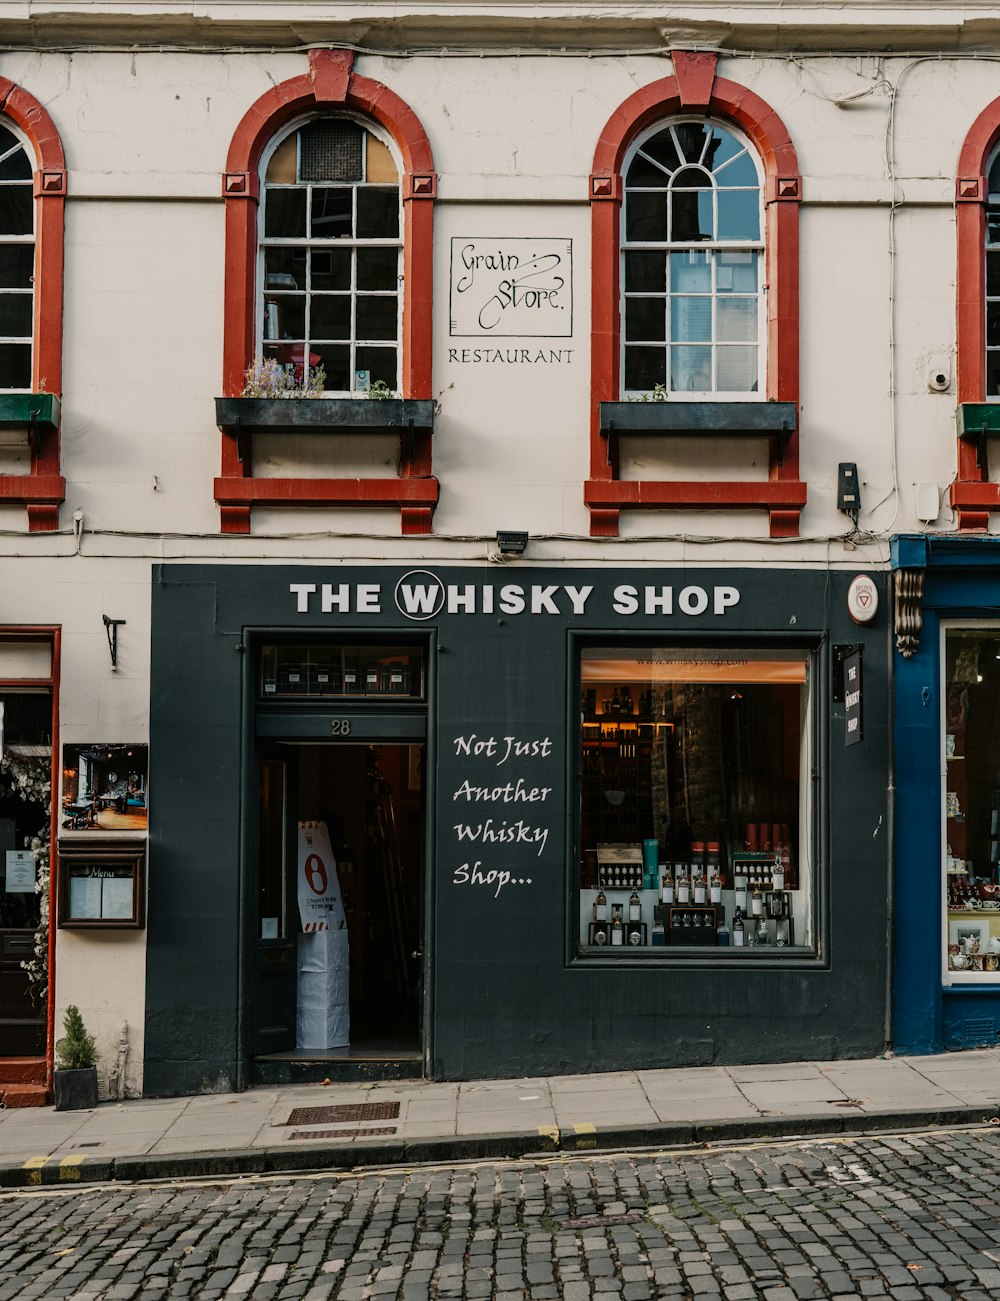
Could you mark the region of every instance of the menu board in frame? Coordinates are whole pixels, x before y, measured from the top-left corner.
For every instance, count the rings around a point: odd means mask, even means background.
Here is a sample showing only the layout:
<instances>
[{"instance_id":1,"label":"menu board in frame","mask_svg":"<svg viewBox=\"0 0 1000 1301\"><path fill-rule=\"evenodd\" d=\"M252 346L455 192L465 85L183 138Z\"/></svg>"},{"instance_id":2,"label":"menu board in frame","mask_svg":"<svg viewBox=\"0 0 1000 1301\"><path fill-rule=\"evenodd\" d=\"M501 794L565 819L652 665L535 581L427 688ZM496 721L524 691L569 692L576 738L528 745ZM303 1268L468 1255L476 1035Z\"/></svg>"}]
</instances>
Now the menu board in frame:
<instances>
[{"instance_id":1,"label":"menu board in frame","mask_svg":"<svg viewBox=\"0 0 1000 1301\"><path fill-rule=\"evenodd\" d=\"M146 842L142 840L124 844L119 838L112 841L91 839L87 841L60 842L59 851L59 927L73 929L138 929L144 927Z\"/></svg>"}]
</instances>

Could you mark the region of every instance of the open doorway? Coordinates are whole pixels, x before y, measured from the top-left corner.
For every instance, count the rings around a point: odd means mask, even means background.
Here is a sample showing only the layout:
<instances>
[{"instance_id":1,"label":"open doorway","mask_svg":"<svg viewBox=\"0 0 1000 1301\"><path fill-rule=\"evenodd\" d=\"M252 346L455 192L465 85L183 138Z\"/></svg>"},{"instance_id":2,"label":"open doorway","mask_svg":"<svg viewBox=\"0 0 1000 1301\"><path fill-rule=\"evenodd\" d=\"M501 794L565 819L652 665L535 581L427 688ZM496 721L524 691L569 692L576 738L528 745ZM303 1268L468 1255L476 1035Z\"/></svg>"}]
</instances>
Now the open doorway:
<instances>
[{"instance_id":1,"label":"open doorway","mask_svg":"<svg viewBox=\"0 0 1000 1301\"><path fill-rule=\"evenodd\" d=\"M0 852L0 1002L0 1058L44 1058L46 1047L46 981L37 956L42 898L39 888L39 873L49 856L53 707L50 687L3 687L0 691ZM4 1093L5 1070L0 1063L0 1098ZM24 1081L23 1073L12 1076L12 1081Z\"/></svg>"},{"instance_id":2,"label":"open doorway","mask_svg":"<svg viewBox=\"0 0 1000 1301\"><path fill-rule=\"evenodd\" d=\"M422 900L425 833L424 746L398 743L289 742L262 745L257 753L260 800L253 1053L302 1060L365 1059L371 1061L423 1060ZM330 914L330 926L346 926L347 941L329 978L326 996L349 1008L349 1034L327 1048L305 1047L301 1013L303 956L314 937L304 934L298 899L298 880L303 868L300 824L316 824L327 833L343 911Z\"/></svg>"}]
</instances>

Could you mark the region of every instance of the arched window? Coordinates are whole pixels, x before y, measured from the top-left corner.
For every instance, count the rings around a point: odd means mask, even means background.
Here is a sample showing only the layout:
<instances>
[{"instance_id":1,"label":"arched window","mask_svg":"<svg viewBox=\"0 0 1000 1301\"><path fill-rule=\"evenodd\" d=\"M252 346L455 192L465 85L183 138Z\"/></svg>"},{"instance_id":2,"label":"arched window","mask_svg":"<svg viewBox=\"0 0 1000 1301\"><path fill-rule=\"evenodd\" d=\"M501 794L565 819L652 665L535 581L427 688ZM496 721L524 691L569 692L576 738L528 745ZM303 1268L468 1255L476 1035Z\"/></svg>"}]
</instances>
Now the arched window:
<instances>
[{"instance_id":1,"label":"arched window","mask_svg":"<svg viewBox=\"0 0 1000 1301\"><path fill-rule=\"evenodd\" d=\"M798 220L801 186L794 147L776 112L744 86L716 76L716 54L673 51L673 75L638 89L614 111L600 134L590 180L592 230L591 465L584 492L593 536L617 536L621 510L765 510L772 536L796 536L807 487L799 478ZM753 456L733 455L734 475L717 459L700 479L682 480L622 471L622 439L691 437L704 444L718 434L732 456L733 438L768 442L768 479L738 477L739 467L753 464Z\"/></svg>"},{"instance_id":2,"label":"arched window","mask_svg":"<svg viewBox=\"0 0 1000 1301\"><path fill-rule=\"evenodd\" d=\"M32 161L24 139L9 125L0 123L0 389L29 391L32 386L33 324L34 318L35 208Z\"/></svg>"},{"instance_id":3,"label":"arched window","mask_svg":"<svg viewBox=\"0 0 1000 1301\"><path fill-rule=\"evenodd\" d=\"M59 527L59 507L65 497L65 481L60 471L60 397L61 393L64 260L65 161L59 134L47 111L28 91L0 77L0 421L6 429L25 429L31 461L26 473L21 466L8 463L0 474L0 504L24 505L30 531L50 531Z\"/></svg>"},{"instance_id":4,"label":"arched window","mask_svg":"<svg viewBox=\"0 0 1000 1301\"><path fill-rule=\"evenodd\" d=\"M226 210L225 336L223 354L223 395L215 404L222 440L221 471L214 484L223 533L248 533L253 507L398 508L402 534L429 533L440 487L432 472L432 341L433 215L436 181L428 138L415 114L388 86L355 74L353 52L313 49L305 73L273 87L248 108L232 140L223 181ZM298 428L314 433L385 435L398 441L397 474L359 476L354 462L338 463L328 440L316 440L311 463L273 475L254 473L254 437L294 436ZM329 395L328 402L280 403L279 413L243 409L247 369L266 365L267 379ZM366 396L374 387L385 401L370 403Z\"/></svg>"},{"instance_id":5,"label":"arched window","mask_svg":"<svg viewBox=\"0 0 1000 1301\"><path fill-rule=\"evenodd\" d=\"M402 268L402 211L400 197L400 168L391 145L368 125L341 114L311 119L285 132L273 141L263 160L260 236L262 266L259 312L261 358L272 359L292 374L297 383L335 393L365 392L378 383L392 392L399 389Z\"/></svg>"},{"instance_id":6,"label":"arched window","mask_svg":"<svg viewBox=\"0 0 1000 1301\"><path fill-rule=\"evenodd\" d=\"M1000 510L1000 485L990 481L988 443L1000 434L1000 99L996 99L983 110L970 129L960 153L956 194L957 272L957 421L958 427L957 474L950 488L950 499L960 530L989 530L991 513Z\"/></svg>"},{"instance_id":7,"label":"arched window","mask_svg":"<svg viewBox=\"0 0 1000 1301\"><path fill-rule=\"evenodd\" d=\"M622 240L623 330L623 392L630 394L661 390L687 394L747 394L761 392L764 353L761 323L761 271L763 255L762 187L758 161L748 143L733 130L703 120L679 120L651 128L632 148L624 173L624 231Z\"/></svg>"},{"instance_id":8,"label":"arched window","mask_svg":"<svg viewBox=\"0 0 1000 1301\"><path fill-rule=\"evenodd\" d=\"M986 327L985 350L985 397L1000 395L1000 146L994 149L987 171L987 201L985 231L985 250L986 254L985 277Z\"/></svg>"}]
</instances>

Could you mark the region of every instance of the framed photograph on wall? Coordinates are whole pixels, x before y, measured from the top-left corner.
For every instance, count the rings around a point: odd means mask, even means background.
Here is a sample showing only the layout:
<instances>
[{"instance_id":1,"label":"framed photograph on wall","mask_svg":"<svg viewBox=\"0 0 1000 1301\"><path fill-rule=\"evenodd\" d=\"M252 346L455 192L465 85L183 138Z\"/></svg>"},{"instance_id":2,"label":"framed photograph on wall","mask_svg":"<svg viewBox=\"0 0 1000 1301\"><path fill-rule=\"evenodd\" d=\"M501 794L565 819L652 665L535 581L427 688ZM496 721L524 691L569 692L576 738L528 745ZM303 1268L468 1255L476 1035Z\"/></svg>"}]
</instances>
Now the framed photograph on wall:
<instances>
[{"instance_id":1,"label":"framed photograph on wall","mask_svg":"<svg viewBox=\"0 0 1000 1301\"><path fill-rule=\"evenodd\" d=\"M142 834L148 830L148 746L142 744L89 743L63 745L60 836L91 832Z\"/></svg>"},{"instance_id":2,"label":"framed photograph on wall","mask_svg":"<svg viewBox=\"0 0 1000 1301\"><path fill-rule=\"evenodd\" d=\"M990 932L988 920L963 919L959 920L951 919L949 923L949 944L958 946L962 952L986 953L988 947Z\"/></svg>"}]
</instances>

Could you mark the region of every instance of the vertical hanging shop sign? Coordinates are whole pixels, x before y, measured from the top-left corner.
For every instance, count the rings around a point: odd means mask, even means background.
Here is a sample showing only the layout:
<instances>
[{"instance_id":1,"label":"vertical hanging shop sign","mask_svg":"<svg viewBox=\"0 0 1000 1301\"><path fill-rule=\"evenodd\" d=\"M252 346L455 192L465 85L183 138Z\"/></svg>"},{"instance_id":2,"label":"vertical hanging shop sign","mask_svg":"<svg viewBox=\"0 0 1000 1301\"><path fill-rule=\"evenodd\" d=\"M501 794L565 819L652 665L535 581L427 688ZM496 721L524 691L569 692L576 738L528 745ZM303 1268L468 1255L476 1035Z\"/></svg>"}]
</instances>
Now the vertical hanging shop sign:
<instances>
[{"instance_id":1,"label":"vertical hanging shop sign","mask_svg":"<svg viewBox=\"0 0 1000 1301\"><path fill-rule=\"evenodd\" d=\"M843 658L845 714L845 747L855 744L863 740L863 704L862 653L860 648Z\"/></svg>"}]
</instances>

